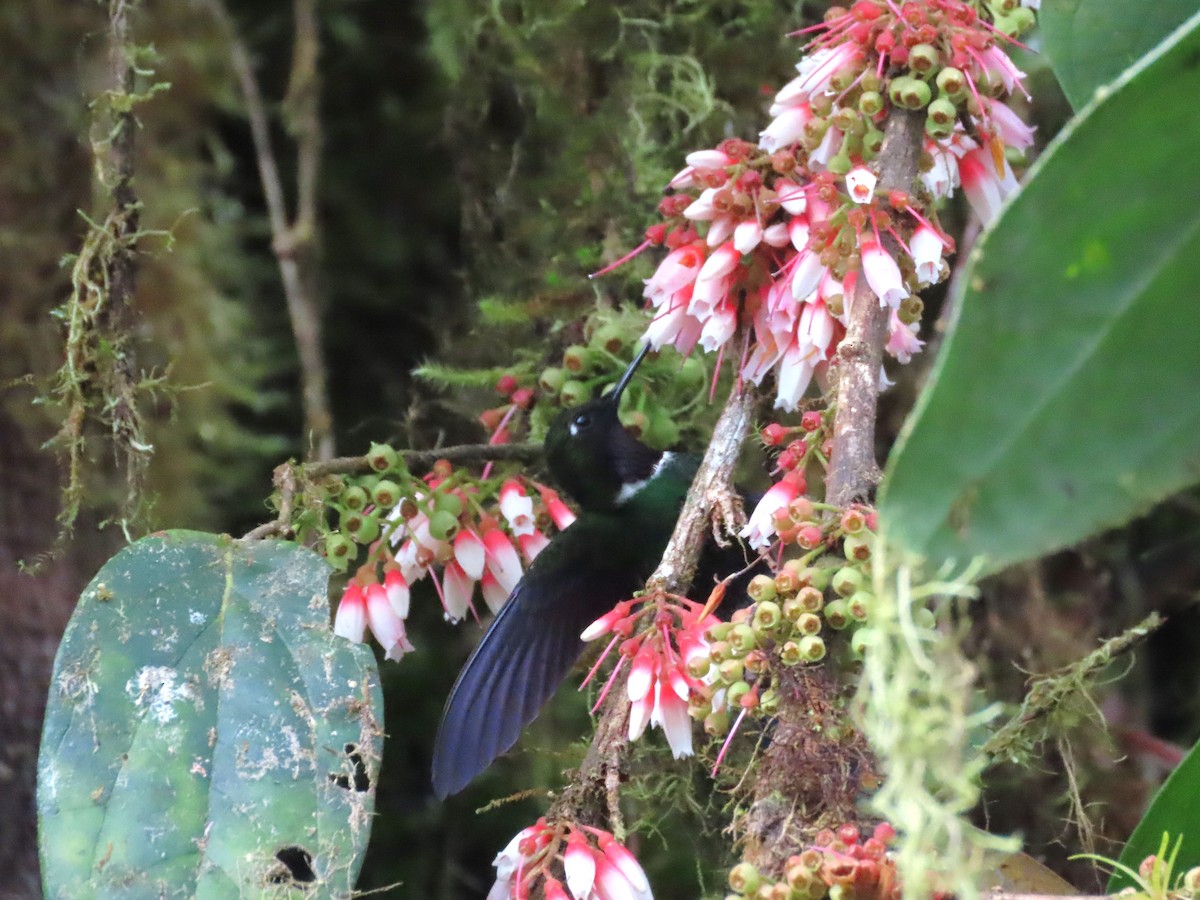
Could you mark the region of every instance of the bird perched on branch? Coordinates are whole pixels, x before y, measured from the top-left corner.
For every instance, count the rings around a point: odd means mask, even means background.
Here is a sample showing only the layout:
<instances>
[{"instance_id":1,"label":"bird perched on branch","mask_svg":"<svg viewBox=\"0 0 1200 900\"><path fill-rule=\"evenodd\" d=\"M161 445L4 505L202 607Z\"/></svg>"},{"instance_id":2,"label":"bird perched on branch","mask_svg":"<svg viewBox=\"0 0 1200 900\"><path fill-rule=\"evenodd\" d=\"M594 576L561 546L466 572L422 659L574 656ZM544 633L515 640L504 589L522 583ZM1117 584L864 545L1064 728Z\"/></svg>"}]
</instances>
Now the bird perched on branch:
<instances>
[{"instance_id":1,"label":"bird perched on branch","mask_svg":"<svg viewBox=\"0 0 1200 900\"><path fill-rule=\"evenodd\" d=\"M621 395L648 351L648 345L637 355L611 393L561 413L550 426L545 441L545 456L552 479L576 501L582 513L534 559L463 668L447 700L433 753L433 787L440 798L460 791L518 739L573 666L585 646L579 635L588 625L642 588L662 557L701 459L693 455L652 449L624 430L617 416ZM740 545L721 549L711 540L702 555L696 586L700 600L712 589L712 574L739 570L747 564Z\"/></svg>"}]
</instances>

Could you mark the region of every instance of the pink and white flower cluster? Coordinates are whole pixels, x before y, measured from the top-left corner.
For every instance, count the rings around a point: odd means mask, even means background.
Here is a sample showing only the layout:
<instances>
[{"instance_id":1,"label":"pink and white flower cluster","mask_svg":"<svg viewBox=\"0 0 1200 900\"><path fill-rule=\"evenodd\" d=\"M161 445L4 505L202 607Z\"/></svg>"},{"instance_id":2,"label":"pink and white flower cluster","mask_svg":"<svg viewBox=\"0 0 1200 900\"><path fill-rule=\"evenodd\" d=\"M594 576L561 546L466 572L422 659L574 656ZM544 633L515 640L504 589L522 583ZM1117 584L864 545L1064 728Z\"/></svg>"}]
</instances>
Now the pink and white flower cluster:
<instances>
[{"instance_id":1,"label":"pink and white flower cluster","mask_svg":"<svg viewBox=\"0 0 1200 900\"><path fill-rule=\"evenodd\" d=\"M859 0L822 23L795 78L777 93L757 146L735 138L690 154L658 209L665 220L647 231L645 246L661 243L669 251L643 289L653 317L645 335L655 350L669 343L685 355L695 348L737 355L739 375L757 384L774 372L777 408L794 412L813 378L820 375L840 342L859 279L889 312L888 354L905 363L919 350L919 303L904 303L916 291L947 276L944 257L954 244L939 228L933 207L960 187L982 220L989 223L1017 184L1005 152L1028 149L1033 133L1000 99L1019 87L1022 75L996 43L1005 37L964 0ZM884 121L894 104L927 109L929 167L921 173L922 194L876 190L877 177L870 167L882 147ZM732 350L728 344L741 325L751 336Z\"/></svg>"},{"instance_id":2,"label":"pink and white flower cluster","mask_svg":"<svg viewBox=\"0 0 1200 900\"><path fill-rule=\"evenodd\" d=\"M625 601L589 626L581 635L582 640L590 641L612 634L611 640L584 682L590 681L610 651L620 644L620 657L597 701L598 708L626 662L631 661L626 689L631 706L628 735L630 740L637 740L650 724L662 728L675 759L691 756L693 751L689 701L695 693L707 691L705 682L691 674L688 663L708 656L709 646L704 633L717 619L705 611L704 605L679 597L660 597L645 602Z\"/></svg>"},{"instance_id":3,"label":"pink and white flower cluster","mask_svg":"<svg viewBox=\"0 0 1200 900\"><path fill-rule=\"evenodd\" d=\"M586 826L550 825L544 817L535 824L520 831L495 858L496 879L486 900L527 900L540 880L543 898L551 900L653 900L648 878L634 856L607 831ZM550 865L556 862L561 863L564 877L562 881L550 874Z\"/></svg>"},{"instance_id":4,"label":"pink and white flower cluster","mask_svg":"<svg viewBox=\"0 0 1200 900\"><path fill-rule=\"evenodd\" d=\"M334 633L361 643L368 627L392 660L413 649L405 634L410 585L429 574L440 597L447 621L456 622L475 612L473 600L477 585L488 608L496 613L523 576L523 560L530 563L550 541L537 526L534 503L521 483L513 478L503 483L496 499L496 509L508 530L491 514L470 515L471 497L465 488L444 488L444 479L432 475L425 480L430 490L416 493L412 504L399 504L387 515L387 540L379 543L344 591L334 619ZM537 484L541 506L559 531L569 526L576 516L553 490ZM463 511L448 523L434 521L440 514L434 498L439 489L454 496L456 506ZM381 567L384 579L380 583L376 570Z\"/></svg>"}]
</instances>

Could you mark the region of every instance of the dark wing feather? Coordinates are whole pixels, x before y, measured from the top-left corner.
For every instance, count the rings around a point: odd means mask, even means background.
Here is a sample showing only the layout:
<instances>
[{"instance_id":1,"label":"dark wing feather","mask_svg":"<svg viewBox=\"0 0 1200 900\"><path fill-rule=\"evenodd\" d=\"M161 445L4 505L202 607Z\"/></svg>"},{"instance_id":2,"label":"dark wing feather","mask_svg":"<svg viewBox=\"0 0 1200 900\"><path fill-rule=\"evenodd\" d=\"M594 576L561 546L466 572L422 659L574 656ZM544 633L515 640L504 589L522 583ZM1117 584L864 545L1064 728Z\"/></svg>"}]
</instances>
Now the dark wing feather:
<instances>
[{"instance_id":1,"label":"dark wing feather","mask_svg":"<svg viewBox=\"0 0 1200 900\"><path fill-rule=\"evenodd\" d=\"M510 748L556 690L577 659L584 645L579 636L585 627L639 587L644 574L627 563L614 567L585 553L580 564L569 569L562 564L572 539L585 537L579 521L546 549L511 595L464 666L449 696L434 747L433 784L436 794L443 798L462 789L496 758Z\"/></svg>"}]
</instances>

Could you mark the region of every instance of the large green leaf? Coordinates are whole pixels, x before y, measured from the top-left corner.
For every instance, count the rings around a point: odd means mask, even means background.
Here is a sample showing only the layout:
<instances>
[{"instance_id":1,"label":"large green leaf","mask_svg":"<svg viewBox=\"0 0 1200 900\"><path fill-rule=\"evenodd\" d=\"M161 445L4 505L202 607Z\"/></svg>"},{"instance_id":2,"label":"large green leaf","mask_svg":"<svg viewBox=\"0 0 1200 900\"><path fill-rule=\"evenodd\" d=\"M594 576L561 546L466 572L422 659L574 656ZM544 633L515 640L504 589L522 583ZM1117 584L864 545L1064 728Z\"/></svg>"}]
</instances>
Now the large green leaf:
<instances>
[{"instance_id":1,"label":"large green leaf","mask_svg":"<svg viewBox=\"0 0 1200 900\"><path fill-rule=\"evenodd\" d=\"M327 566L315 553L284 542L246 542L201 533L173 531L141 539L108 562L85 590L65 634L55 663L39 762L38 802L43 883L48 898L214 898L293 896L300 881L307 897L349 897L360 866L369 831L381 742L381 699L375 662L368 649L333 636L328 623Z\"/></svg>"},{"instance_id":2,"label":"large green leaf","mask_svg":"<svg viewBox=\"0 0 1200 900\"><path fill-rule=\"evenodd\" d=\"M1158 852L1164 833L1169 834L1172 849L1181 838L1179 854L1175 862L1175 873L1180 874L1200 864L1200 744L1196 744L1156 794L1121 854L1120 863L1136 872L1142 860ZM1117 870L1110 879L1109 890L1113 893L1132 884L1132 879Z\"/></svg>"},{"instance_id":3,"label":"large green leaf","mask_svg":"<svg viewBox=\"0 0 1200 900\"><path fill-rule=\"evenodd\" d=\"M1159 51L1121 81L1107 98L1086 110L1046 151L1023 189L973 251L960 311L928 385L892 456L880 495L881 515L900 545L938 560L988 557L993 568L1045 553L1125 520L1200 477L1200 121L1195 109L1200 90L1200 19L1197 15Z\"/></svg>"},{"instance_id":4,"label":"large green leaf","mask_svg":"<svg viewBox=\"0 0 1200 900\"><path fill-rule=\"evenodd\" d=\"M1046 53L1065 93L1075 109L1083 108L1099 87L1116 79L1121 73L1154 47L1197 10L1196 0L1045 0L1039 18Z\"/></svg>"}]
</instances>

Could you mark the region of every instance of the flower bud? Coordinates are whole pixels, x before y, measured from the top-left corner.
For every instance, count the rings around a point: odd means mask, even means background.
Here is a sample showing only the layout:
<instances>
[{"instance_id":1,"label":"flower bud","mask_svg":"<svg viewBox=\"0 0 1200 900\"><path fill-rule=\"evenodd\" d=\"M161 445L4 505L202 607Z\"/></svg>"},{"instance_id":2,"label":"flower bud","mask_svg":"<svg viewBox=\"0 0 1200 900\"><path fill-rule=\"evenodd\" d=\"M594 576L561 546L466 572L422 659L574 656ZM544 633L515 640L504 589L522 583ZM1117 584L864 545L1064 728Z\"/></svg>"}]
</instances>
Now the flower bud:
<instances>
[{"instance_id":1,"label":"flower bud","mask_svg":"<svg viewBox=\"0 0 1200 900\"><path fill-rule=\"evenodd\" d=\"M821 637L814 635L808 635L800 639L798 643L800 654L806 662L818 662L826 656L826 645Z\"/></svg>"},{"instance_id":2,"label":"flower bud","mask_svg":"<svg viewBox=\"0 0 1200 900\"><path fill-rule=\"evenodd\" d=\"M782 569L776 575L774 581L777 593L779 595L789 596L795 593L800 587L799 579L794 572L791 572L786 569Z\"/></svg>"},{"instance_id":3,"label":"flower bud","mask_svg":"<svg viewBox=\"0 0 1200 900\"><path fill-rule=\"evenodd\" d=\"M324 544L325 555L329 562L340 571L344 571L349 563L357 554L355 547L346 537L337 532L331 532L326 536Z\"/></svg>"},{"instance_id":4,"label":"flower bud","mask_svg":"<svg viewBox=\"0 0 1200 900\"><path fill-rule=\"evenodd\" d=\"M837 599L826 604L823 611L826 622L835 630L844 630L849 624L851 620L845 599Z\"/></svg>"},{"instance_id":5,"label":"flower bud","mask_svg":"<svg viewBox=\"0 0 1200 900\"><path fill-rule=\"evenodd\" d=\"M952 100L958 100L965 96L967 89L967 82L964 74L959 68L947 67L939 71L936 80L937 87L942 93Z\"/></svg>"},{"instance_id":6,"label":"flower bud","mask_svg":"<svg viewBox=\"0 0 1200 900\"><path fill-rule=\"evenodd\" d=\"M865 627L860 627L855 630L851 636L850 646L852 654L857 658L861 658L864 654L872 641L875 633L872 629Z\"/></svg>"},{"instance_id":7,"label":"flower bud","mask_svg":"<svg viewBox=\"0 0 1200 900\"><path fill-rule=\"evenodd\" d=\"M923 302L919 297L911 296L901 301L898 311L898 316L903 323L910 325L919 321L923 312Z\"/></svg>"},{"instance_id":8,"label":"flower bud","mask_svg":"<svg viewBox=\"0 0 1200 900\"><path fill-rule=\"evenodd\" d=\"M562 365L564 369L573 374L578 375L585 372L592 366L592 355L588 348L581 345L571 345L564 352Z\"/></svg>"},{"instance_id":9,"label":"flower bud","mask_svg":"<svg viewBox=\"0 0 1200 900\"><path fill-rule=\"evenodd\" d=\"M882 95L875 91L864 91L859 99L858 106L859 111L863 114L872 117L877 115L884 109L884 101Z\"/></svg>"},{"instance_id":10,"label":"flower bud","mask_svg":"<svg viewBox=\"0 0 1200 900\"><path fill-rule=\"evenodd\" d=\"M861 587L863 579L862 573L857 567L846 566L839 569L832 577L831 584L834 591L841 597L848 597Z\"/></svg>"},{"instance_id":11,"label":"flower bud","mask_svg":"<svg viewBox=\"0 0 1200 900\"><path fill-rule=\"evenodd\" d=\"M744 670L754 674L759 674L767 670L767 654L761 649L757 648L747 653L743 660Z\"/></svg>"},{"instance_id":12,"label":"flower bud","mask_svg":"<svg viewBox=\"0 0 1200 900\"><path fill-rule=\"evenodd\" d=\"M396 468L399 462L399 458L395 449L385 444L373 443L366 456L369 465L375 472L385 472Z\"/></svg>"},{"instance_id":13,"label":"flower bud","mask_svg":"<svg viewBox=\"0 0 1200 900\"><path fill-rule=\"evenodd\" d=\"M619 328L611 324L607 324L595 330L589 343L592 348L614 354L619 354L623 349L626 343L625 337Z\"/></svg>"},{"instance_id":14,"label":"flower bud","mask_svg":"<svg viewBox=\"0 0 1200 900\"><path fill-rule=\"evenodd\" d=\"M567 380L562 385L560 392L560 400L566 406L571 407L581 405L589 400L591 393L587 385L582 382L575 380Z\"/></svg>"},{"instance_id":15,"label":"flower bud","mask_svg":"<svg viewBox=\"0 0 1200 900\"><path fill-rule=\"evenodd\" d=\"M848 535L843 541L843 551L846 559L851 561L864 562L871 558L871 541L868 534Z\"/></svg>"},{"instance_id":16,"label":"flower bud","mask_svg":"<svg viewBox=\"0 0 1200 900\"><path fill-rule=\"evenodd\" d=\"M870 592L863 590L859 590L846 599L847 608L851 618L858 622L863 622L867 620L868 616L868 612L874 600L874 596Z\"/></svg>"},{"instance_id":17,"label":"flower bud","mask_svg":"<svg viewBox=\"0 0 1200 900\"><path fill-rule=\"evenodd\" d=\"M437 493L434 497L434 508L438 511L448 513L457 519L462 514L463 506L463 502L460 496L456 493L447 491Z\"/></svg>"},{"instance_id":18,"label":"flower bud","mask_svg":"<svg viewBox=\"0 0 1200 900\"><path fill-rule=\"evenodd\" d=\"M383 479L378 482L371 491L371 499L374 504L383 509L390 509L398 503L401 497L401 489L394 481Z\"/></svg>"},{"instance_id":19,"label":"flower bud","mask_svg":"<svg viewBox=\"0 0 1200 900\"><path fill-rule=\"evenodd\" d=\"M718 675L723 684L730 684L743 680L744 674L744 663L739 659L725 659L718 667Z\"/></svg>"},{"instance_id":20,"label":"flower bud","mask_svg":"<svg viewBox=\"0 0 1200 900\"><path fill-rule=\"evenodd\" d=\"M429 518L429 532L434 539L440 541L449 541L458 530L458 517L445 509L437 509Z\"/></svg>"},{"instance_id":21,"label":"flower bud","mask_svg":"<svg viewBox=\"0 0 1200 900\"><path fill-rule=\"evenodd\" d=\"M781 622L782 614L780 606L771 600L761 600L756 604L752 620L752 627L759 632L774 630ZM774 589L774 581L762 575L773 591Z\"/></svg>"},{"instance_id":22,"label":"flower bud","mask_svg":"<svg viewBox=\"0 0 1200 900\"><path fill-rule=\"evenodd\" d=\"M734 656L738 658L742 657L756 646L758 640L752 627L743 623L735 625L730 632L729 639L730 647Z\"/></svg>"},{"instance_id":23,"label":"flower bud","mask_svg":"<svg viewBox=\"0 0 1200 900\"><path fill-rule=\"evenodd\" d=\"M696 654L687 661L686 666L688 672L691 677L699 679L705 678L711 669L712 661L708 656L703 654Z\"/></svg>"},{"instance_id":24,"label":"flower bud","mask_svg":"<svg viewBox=\"0 0 1200 900\"><path fill-rule=\"evenodd\" d=\"M714 642L726 640L732 627L731 623L725 622L720 622L709 627L706 633L706 637L710 642Z\"/></svg>"},{"instance_id":25,"label":"flower bud","mask_svg":"<svg viewBox=\"0 0 1200 900\"><path fill-rule=\"evenodd\" d=\"M358 485L352 485L343 492L340 498L340 505L349 510L362 510L369 503L370 498L366 490L362 487Z\"/></svg>"},{"instance_id":26,"label":"flower bud","mask_svg":"<svg viewBox=\"0 0 1200 900\"><path fill-rule=\"evenodd\" d=\"M752 865L746 862L742 862L735 866L729 873L728 882L731 889L742 894L748 894L757 891L761 880L757 869Z\"/></svg>"},{"instance_id":27,"label":"flower bud","mask_svg":"<svg viewBox=\"0 0 1200 900\"><path fill-rule=\"evenodd\" d=\"M819 633L822 627L822 623L820 617L814 613L810 612L803 612L797 619L795 623L797 631L804 635L814 635Z\"/></svg>"},{"instance_id":28,"label":"flower bud","mask_svg":"<svg viewBox=\"0 0 1200 900\"><path fill-rule=\"evenodd\" d=\"M910 48L909 59L909 67L915 71L923 74L932 71L940 61L937 49L928 43L920 43Z\"/></svg>"},{"instance_id":29,"label":"flower bud","mask_svg":"<svg viewBox=\"0 0 1200 900\"><path fill-rule=\"evenodd\" d=\"M953 102L942 96L930 103L927 112L927 117L938 125L948 126L952 129L957 117L957 110Z\"/></svg>"},{"instance_id":30,"label":"flower bud","mask_svg":"<svg viewBox=\"0 0 1200 900\"><path fill-rule=\"evenodd\" d=\"M732 707L741 705L742 698L749 694L751 688L749 684L743 680L739 680L730 685L726 694L727 706Z\"/></svg>"},{"instance_id":31,"label":"flower bud","mask_svg":"<svg viewBox=\"0 0 1200 900\"><path fill-rule=\"evenodd\" d=\"M714 711L705 717L703 724L705 733L713 737L719 737L725 735L729 729L729 716L727 712L723 711L718 712Z\"/></svg>"},{"instance_id":32,"label":"flower bud","mask_svg":"<svg viewBox=\"0 0 1200 900\"><path fill-rule=\"evenodd\" d=\"M787 641L781 647L779 653L781 662L786 666L793 666L797 665L803 661L803 655L800 650L798 643L791 641Z\"/></svg>"},{"instance_id":33,"label":"flower bud","mask_svg":"<svg viewBox=\"0 0 1200 900\"><path fill-rule=\"evenodd\" d=\"M767 446L781 446L787 439L789 430L779 423L773 422L765 426L761 431L761 438L763 443Z\"/></svg>"},{"instance_id":34,"label":"flower bud","mask_svg":"<svg viewBox=\"0 0 1200 900\"><path fill-rule=\"evenodd\" d=\"M320 488L328 498L337 498L346 488L346 484L344 479L338 475L329 475L321 479L319 483Z\"/></svg>"},{"instance_id":35,"label":"flower bud","mask_svg":"<svg viewBox=\"0 0 1200 900\"><path fill-rule=\"evenodd\" d=\"M549 395L554 396L559 394L567 380L567 374L563 369L555 367L548 367L542 371L538 379L539 386L543 391Z\"/></svg>"}]
</instances>

